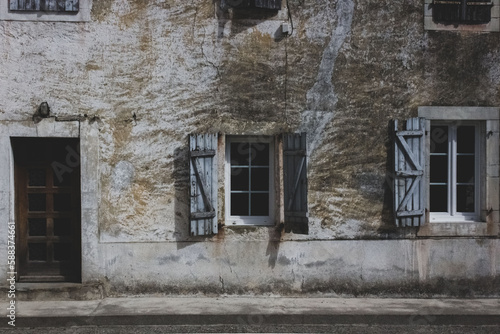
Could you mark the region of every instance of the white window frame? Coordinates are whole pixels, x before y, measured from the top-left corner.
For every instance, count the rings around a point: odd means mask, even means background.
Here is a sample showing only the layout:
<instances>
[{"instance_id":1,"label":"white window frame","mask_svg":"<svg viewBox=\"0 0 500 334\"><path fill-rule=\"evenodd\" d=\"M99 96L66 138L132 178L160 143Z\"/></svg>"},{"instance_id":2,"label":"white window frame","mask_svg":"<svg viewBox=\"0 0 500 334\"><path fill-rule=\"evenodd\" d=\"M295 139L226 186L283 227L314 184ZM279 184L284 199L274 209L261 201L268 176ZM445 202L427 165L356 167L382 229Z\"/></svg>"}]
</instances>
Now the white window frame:
<instances>
[{"instance_id":1,"label":"white window frame","mask_svg":"<svg viewBox=\"0 0 500 334\"><path fill-rule=\"evenodd\" d=\"M248 225L255 226L270 226L275 225L275 163L274 138L269 136L226 136L225 159L225 214L226 226L244 226ZM231 205L231 160L230 153L231 143L241 141L259 143L269 143L269 216L232 216L230 211Z\"/></svg>"},{"instance_id":2,"label":"white window frame","mask_svg":"<svg viewBox=\"0 0 500 334\"><path fill-rule=\"evenodd\" d=\"M424 7L424 29L427 30L459 31L491 32L500 32L500 0L492 0L493 4L491 11L491 19L489 23L483 24L478 24L474 25L468 24L445 24L437 23L433 21L432 10L432 6L433 0L425 0Z\"/></svg>"},{"instance_id":3,"label":"white window frame","mask_svg":"<svg viewBox=\"0 0 500 334\"><path fill-rule=\"evenodd\" d=\"M89 22L91 19L91 14L92 0L80 0L79 5L79 10L77 13L59 12L37 11L9 11L9 0L0 0L0 20L13 21L25 21L48 22Z\"/></svg>"},{"instance_id":4,"label":"white window frame","mask_svg":"<svg viewBox=\"0 0 500 334\"><path fill-rule=\"evenodd\" d=\"M500 108L492 107L462 107L450 106L436 107L424 106L418 108L418 116L426 119L426 140L425 145L426 153L426 166L425 166L427 201L429 201L430 164L429 154L430 148L430 130L431 122L478 122L480 130L479 137L479 150L480 158L478 171L480 176L477 181L480 187L479 192L479 216L473 221L460 221L448 219L437 222L431 221L429 212L427 211L425 224L417 231L417 236L442 236L446 237L467 236L475 237L482 236L499 236L499 210L500 206L499 193L500 140L499 136L500 124ZM427 202L426 208L431 207Z\"/></svg>"},{"instance_id":5,"label":"white window frame","mask_svg":"<svg viewBox=\"0 0 500 334\"><path fill-rule=\"evenodd\" d=\"M446 168L453 167L448 173L447 188L448 201L447 205L449 212L430 212L430 222L436 222L467 221L473 222L479 220L479 216L481 197L480 191L481 187L480 169L481 163L481 155L480 140L484 135L484 131L481 131L479 123L467 121L459 122L449 122L431 121L431 126L438 125L443 125L448 126L447 143L448 141L448 159ZM475 205L474 212L470 213L461 212L457 212L456 203L457 191L456 193L457 184L457 157L456 146L457 140L456 136L457 128L461 125L475 126L475 152L474 197Z\"/></svg>"}]
</instances>

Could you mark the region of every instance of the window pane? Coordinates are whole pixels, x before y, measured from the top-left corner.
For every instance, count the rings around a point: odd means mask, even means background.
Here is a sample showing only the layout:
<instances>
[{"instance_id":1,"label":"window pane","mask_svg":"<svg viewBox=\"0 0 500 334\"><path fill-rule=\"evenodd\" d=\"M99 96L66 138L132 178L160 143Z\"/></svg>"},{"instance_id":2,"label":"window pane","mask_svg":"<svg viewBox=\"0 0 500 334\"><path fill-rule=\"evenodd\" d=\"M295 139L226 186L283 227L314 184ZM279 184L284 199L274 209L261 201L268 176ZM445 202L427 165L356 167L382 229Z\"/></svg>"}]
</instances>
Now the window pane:
<instances>
[{"instance_id":1,"label":"window pane","mask_svg":"<svg viewBox=\"0 0 500 334\"><path fill-rule=\"evenodd\" d=\"M457 212L474 212L475 207L474 190L474 185L458 185L457 188Z\"/></svg>"},{"instance_id":2,"label":"window pane","mask_svg":"<svg viewBox=\"0 0 500 334\"><path fill-rule=\"evenodd\" d=\"M55 194L53 195L54 205L54 211L71 211L71 194Z\"/></svg>"},{"instance_id":3,"label":"window pane","mask_svg":"<svg viewBox=\"0 0 500 334\"><path fill-rule=\"evenodd\" d=\"M59 219L54 219L54 236L67 236L71 235L71 220L68 218L61 218Z\"/></svg>"},{"instance_id":4,"label":"window pane","mask_svg":"<svg viewBox=\"0 0 500 334\"><path fill-rule=\"evenodd\" d=\"M252 206L251 211L251 215L254 216L268 216L269 214L269 195L267 194L252 194L251 200L252 200L251 204Z\"/></svg>"},{"instance_id":5,"label":"window pane","mask_svg":"<svg viewBox=\"0 0 500 334\"><path fill-rule=\"evenodd\" d=\"M475 126L458 126L457 129L457 153L475 153Z\"/></svg>"},{"instance_id":6,"label":"window pane","mask_svg":"<svg viewBox=\"0 0 500 334\"><path fill-rule=\"evenodd\" d=\"M474 183L475 165L475 156L457 156L457 183Z\"/></svg>"},{"instance_id":7,"label":"window pane","mask_svg":"<svg viewBox=\"0 0 500 334\"><path fill-rule=\"evenodd\" d=\"M71 259L71 251L72 251L70 243L56 243L52 246L54 246L54 260L57 261L70 261Z\"/></svg>"},{"instance_id":8,"label":"window pane","mask_svg":"<svg viewBox=\"0 0 500 334\"><path fill-rule=\"evenodd\" d=\"M269 168L252 168L251 171L251 190L254 191L268 191L269 189Z\"/></svg>"},{"instance_id":9,"label":"window pane","mask_svg":"<svg viewBox=\"0 0 500 334\"><path fill-rule=\"evenodd\" d=\"M234 216L248 216L249 214L249 194L245 193L242 194L238 193L232 193L231 196L231 215Z\"/></svg>"},{"instance_id":10,"label":"window pane","mask_svg":"<svg viewBox=\"0 0 500 334\"><path fill-rule=\"evenodd\" d=\"M430 211L433 212L448 212L447 201L448 203L447 186L445 185L431 185L430 188Z\"/></svg>"},{"instance_id":11,"label":"window pane","mask_svg":"<svg viewBox=\"0 0 500 334\"><path fill-rule=\"evenodd\" d=\"M254 166L268 166L269 164L269 143L252 143L251 146L251 165Z\"/></svg>"},{"instance_id":12,"label":"window pane","mask_svg":"<svg viewBox=\"0 0 500 334\"><path fill-rule=\"evenodd\" d=\"M431 142L430 149L430 153L448 153L448 126L431 126L431 136L430 140Z\"/></svg>"},{"instance_id":13,"label":"window pane","mask_svg":"<svg viewBox=\"0 0 500 334\"><path fill-rule=\"evenodd\" d=\"M46 253L47 248L45 243L29 243L28 246L28 259L31 261L46 261L47 259Z\"/></svg>"},{"instance_id":14,"label":"window pane","mask_svg":"<svg viewBox=\"0 0 500 334\"><path fill-rule=\"evenodd\" d=\"M28 219L28 235L31 236L46 236L46 220L44 219L37 219L32 218Z\"/></svg>"},{"instance_id":15,"label":"window pane","mask_svg":"<svg viewBox=\"0 0 500 334\"><path fill-rule=\"evenodd\" d=\"M231 168L231 191L248 191L249 189L249 169L245 168Z\"/></svg>"},{"instance_id":16,"label":"window pane","mask_svg":"<svg viewBox=\"0 0 500 334\"><path fill-rule=\"evenodd\" d=\"M71 172L66 171L62 170L53 170L53 185L57 187L71 186Z\"/></svg>"},{"instance_id":17,"label":"window pane","mask_svg":"<svg viewBox=\"0 0 500 334\"><path fill-rule=\"evenodd\" d=\"M249 163L249 154L250 150L249 147L249 143L245 142L232 142L231 145L230 151L230 155L231 165L234 166L248 165Z\"/></svg>"},{"instance_id":18,"label":"window pane","mask_svg":"<svg viewBox=\"0 0 500 334\"><path fill-rule=\"evenodd\" d=\"M44 194L28 194L28 203L29 211L45 211L46 209L46 195Z\"/></svg>"},{"instance_id":19,"label":"window pane","mask_svg":"<svg viewBox=\"0 0 500 334\"><path fill-rule=\"evenodd\" d=\"M30 169L28 172L28 179L29 177L28 185L31 186L45 186L46 181L46 177L45 170L43 169Z\"/></svg>"},{"instance_id":20,"label":"window pane","mask_svg":"<svg viewBox=\"0 0 500 334\"><path fill-rule=\"evenodd\" d=\"M430 183L448 183L448 156L435 156L435 155L430 157Z\"/></svg>"}]
</instances>

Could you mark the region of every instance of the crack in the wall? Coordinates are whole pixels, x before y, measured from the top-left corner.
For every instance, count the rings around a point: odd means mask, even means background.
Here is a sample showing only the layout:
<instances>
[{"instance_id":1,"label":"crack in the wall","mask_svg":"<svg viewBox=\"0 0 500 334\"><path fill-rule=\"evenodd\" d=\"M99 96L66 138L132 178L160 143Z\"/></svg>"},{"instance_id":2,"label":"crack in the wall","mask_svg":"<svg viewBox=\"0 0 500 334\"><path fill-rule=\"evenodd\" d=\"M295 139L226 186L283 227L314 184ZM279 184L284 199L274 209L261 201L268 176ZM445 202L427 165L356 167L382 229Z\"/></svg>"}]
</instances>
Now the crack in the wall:
<instances>
[{"instance_id":1,"label":"crack in the wall","mask_svg":"<svg viewBox=\"0 0 500 334\"><path fill-rule=\"evenodd\" d=\"M206 28L204 28L204 34L203 34L200 46L202 56L206 62L210 65L216 70L217 74L216 78L220 78L220 71L219 66L217 66L214 62L209 59L204 50L205 38L207 34L206 32ZM194 8L195 6L195 11L193 20L192 31L193 40L196 40L196 28L198 17L199 6L196 4L200 2L198 0L194 0L193 2Z\"/></svg>"},{"instance_id":2,"label":"crack in the wall","mask_svg":"<svg viewBox=\"0 0 500 334\"><path fill-rule=\"evenodd\" d=\"M307 93L307 110L303 112L303 122L300 130L309 133L309 152L313 153L322 141L321 135L326 125L330 122L333 117L338 98L334 90L334 86L332 82L332 77L335 66L335 61L344 42L350 34L354 10L354 4L353 0L338 0L336 7L337 24L330 41L323 54L315 84Z\"/></svg>"},{"instance_id":3,"label":"crack in the wall","mask_svg":"<svg viewBox=\"0 0 500 334\"><path fill-rule=\"evenodd\" d=\"M204 29L204 32L201 44L201 51L202 55L206 62L210 65L216 70L217 74L216 78L220 78L221 76L219 66L218 66L208 58L204 51L204 46L206 33L206 29Z\"/></svg>"}]
</instances>

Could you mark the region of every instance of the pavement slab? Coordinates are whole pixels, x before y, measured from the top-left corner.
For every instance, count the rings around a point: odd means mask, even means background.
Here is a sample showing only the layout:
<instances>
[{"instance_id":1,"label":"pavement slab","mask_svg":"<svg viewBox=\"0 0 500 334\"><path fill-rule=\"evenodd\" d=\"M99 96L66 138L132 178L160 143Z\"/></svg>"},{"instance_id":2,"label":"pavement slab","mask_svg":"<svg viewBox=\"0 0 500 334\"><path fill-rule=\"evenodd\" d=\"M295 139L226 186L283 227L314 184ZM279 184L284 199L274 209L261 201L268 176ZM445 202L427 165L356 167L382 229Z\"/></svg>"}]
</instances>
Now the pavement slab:
<instances>
[{"instance_id":1,"label":"pavement slab","mask_svg":"<svg viewBox=\"0 0 500 334\"><path fill-rule=\"evenodd\" d=\"M140 297L110 298L86 301L16 301L16 327L56 327L98 325L229 325L297 324L325 325L342 324L441 325L500 325L500 299L409 299L387 298L328 298L282 297L178 297ZM7 320L0 327L8 327Z\"/></svg>"}]
</instances>

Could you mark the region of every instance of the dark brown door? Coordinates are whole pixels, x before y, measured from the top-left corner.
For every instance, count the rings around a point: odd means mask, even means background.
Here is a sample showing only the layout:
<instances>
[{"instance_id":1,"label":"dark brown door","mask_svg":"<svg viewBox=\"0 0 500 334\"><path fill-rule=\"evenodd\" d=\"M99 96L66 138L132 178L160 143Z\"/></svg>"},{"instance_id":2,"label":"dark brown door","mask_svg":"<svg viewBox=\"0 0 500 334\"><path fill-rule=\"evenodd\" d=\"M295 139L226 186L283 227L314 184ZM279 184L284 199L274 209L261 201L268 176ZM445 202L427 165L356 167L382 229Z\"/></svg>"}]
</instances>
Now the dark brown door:
<instances>
[{"instance_id":1,"label":"dark brown door","mask_svg":"<svg viewBox=\"0 0 500 334\"><path fill-rule=\"evenodd\" d=\"M55 281L80 282L81 278L80 169L79 144L78 139L42 138L11 138L14 153L15 171L17 246L17 273L20 281L40 282Z\"/></svg>"}]
</instances>

